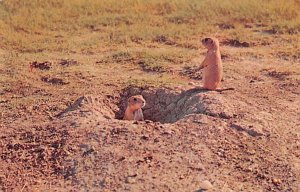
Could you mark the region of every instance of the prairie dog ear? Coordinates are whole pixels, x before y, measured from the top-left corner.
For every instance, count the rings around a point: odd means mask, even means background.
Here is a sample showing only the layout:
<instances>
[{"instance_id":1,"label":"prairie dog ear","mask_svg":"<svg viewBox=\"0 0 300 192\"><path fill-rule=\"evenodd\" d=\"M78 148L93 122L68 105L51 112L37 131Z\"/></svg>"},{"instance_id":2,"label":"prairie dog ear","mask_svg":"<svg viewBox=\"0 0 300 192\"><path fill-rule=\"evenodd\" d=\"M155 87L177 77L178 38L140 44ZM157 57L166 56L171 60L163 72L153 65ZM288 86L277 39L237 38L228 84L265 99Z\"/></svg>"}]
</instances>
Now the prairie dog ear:
<instances>
[{"instance_id":1,"label":"prairie dog ear","mask_svg":"<svg viewBox=\"0 0 300 192\"><path fill-rule=\"evenodd\" d=\"M210 38L206 38L203 40L207 43L211 43L212 41L212 39Z\"/></svg>"},{"instance_id":2,"label":"prairie dog ear","mask_svg":"<svg viewBox=\"0 0 300 192\"><path fill-rule=\"evenodd\" d=\"M209 45L213 44L214 40L212 38L208 37L205 38L204 37L201 41L203 45Z\"/></svg>"}]
</instances>

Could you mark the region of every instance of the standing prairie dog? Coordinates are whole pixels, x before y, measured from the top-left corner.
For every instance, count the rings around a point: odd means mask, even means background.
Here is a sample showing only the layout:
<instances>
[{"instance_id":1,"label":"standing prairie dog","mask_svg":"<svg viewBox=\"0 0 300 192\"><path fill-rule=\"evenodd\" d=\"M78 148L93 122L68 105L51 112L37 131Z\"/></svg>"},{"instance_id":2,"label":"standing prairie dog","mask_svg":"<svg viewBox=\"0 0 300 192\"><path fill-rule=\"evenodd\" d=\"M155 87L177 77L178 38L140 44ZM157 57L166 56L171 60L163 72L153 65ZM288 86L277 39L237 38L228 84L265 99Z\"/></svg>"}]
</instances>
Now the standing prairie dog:
<instances>
[{"instance_id":1,"label":"standing prairie dog","mask_svg":"<svg viewBox=\"0 0 300 192\"><path fill-rule=\"evenodd\" d=\"M222 77L223 73L223 69L222 65L221 56L219 48L219 41L215 38L210 37L202 39L202 43L208 50L205 57L204 61L201 64L199 68L201 69L204 68L203 73L203 88L206 89L211 90L215 90L219 87Z\"/></svg>"},{"instance_id":2,"label":"standing prairie dog","mask_svg":"<svg viewBox=\"0 0 300 192\"><path fill-rule=\"evenodd\" d=\"M127 107L125 111L124 120L130 120L143 121L144 119L142 109L145 106L146 102L142 95L134 95L136 96L131 96L127 101Z\"/></svg>"}]
</instances>

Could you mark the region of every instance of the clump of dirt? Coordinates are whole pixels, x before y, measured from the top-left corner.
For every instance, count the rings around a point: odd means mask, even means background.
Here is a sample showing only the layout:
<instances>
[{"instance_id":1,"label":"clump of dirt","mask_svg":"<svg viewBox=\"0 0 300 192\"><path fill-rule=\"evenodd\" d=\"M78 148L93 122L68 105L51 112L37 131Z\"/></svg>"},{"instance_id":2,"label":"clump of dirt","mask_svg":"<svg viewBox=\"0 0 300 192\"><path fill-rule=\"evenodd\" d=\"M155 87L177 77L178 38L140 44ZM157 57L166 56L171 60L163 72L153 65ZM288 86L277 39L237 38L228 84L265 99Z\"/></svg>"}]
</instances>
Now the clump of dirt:
<instances>
[{"instance_id":1,"label":"clump of dirt","mask_svg":"<svg viewBox=\"0 0 300 192\"><path fill-rule=\"evenodd\" d=\"M201 80L202 78L202 71L198 69L200 68L196 66L185 66L180 72L179 74L185 76L189 77L191 79L197 80Z\"/></svg>"},{"instance_id":2,"label":"clump of dirt","mask_svg":"<svg viewBox=\"0 0 300 192\"><path fill-rule=\"evenodd\" d=\"M168 70L161 66L157 65L152 65L151 61L140 60L138 63L141 69L146 72L150 72L163 73L168 71ZM148 62L150 63L147 63Z\"/></svg>"},{"instance_id":3,"label":"clump of dirt","mask_svg":"<svg viewBox=\"0 0 300 192\"><path fill-rule=\"evenodd\" d=\"M86 95L78 98L78 99L65 109L56 115L56 117L60 118L66 116L71 116L69 115L84 117L92 115L98 117L95 119L100 120L109 119L113 119L115 118L115 114L118 109L119 108L115 105L116 101L114 101L114 97L110 96L102 97L98 96L98 97L91 95Z\"/></svg>"},{"instance_id":4,"label":"clump of dirt","mask_svg":"<svg viewBox=\"0 0 300 192\"><path fill-rule=\"evenodd\" d=\"M163 35L159 35L153 38L153 42L163 43L167 45L175 45L176 43L176 42L169 39L165 36Z\"/></svg>"},{"instance_id":5,"label":"clump of dirt","mask_svg":"<svg viewBox=\"0 0 300 192\"><path fill-rule=\"evenodd\" d=\"M271 28L273 29L261 30L262 33L273 35L279 32L276 30L274 29L276 28Z\"/></svg>"},{"instance_id":6,"label":"clump of dirt","mask_svg":"<svg viewBox=\"0 0 300 192\"><path fill-rule=\"evenodd\" d=\"M278 85L280 89L284 89L293 93L300 95L300 80L288 80L290 81L285 82L287 81L282 82Z\"/></svg>"},{"instance_id":7,"label":"clump of dirt","mask_svg":"<svg viewBox=\"0 0 300 192\"><path fill-rule=\"evenodd\" d=\"M129 52L119 52L112 55L112 60L118 62L118 63L121 62L132 61L133 57Z\"/></svg>"},{"instance_id":8,"label":"clump of dirt","mask_svg":"<svg viewBox=\"0 0 300 192\"><path fill-rule=\"evenodd\" d=\"M30 62L29 65L31 69L34 68L42 70L50 70L51 68L52 63L48 61L42 62L32 61L34 62Z\"/></svg>"},{"instance_id":9,"label":"clump of dirt","mask_svg":"<svg viewBox=\"0 0 300 192\"><path fill-rule=\"evenodd\" d=\"M153 40L153 41L162 43L167 41L167 37L163 35L160 35L156 36Z\"/></svg>"},{"instance_id":10,"label":"clump of dirt","mask_svg":"<svg viewBox=\"0 0 300 192\"><path fill-rule=\"evenodd\" d=\"M286 71L284 72L277 71L274 69L265 69L261 71L261 72L267 76L277 79L281 80L285 80L287 76L291 75L291 72Z\"/></svg>"},{"instance_id":11,"label":"clump of dirt","mask_svg":"<svg viewBox=\"0 0 300 192\"><path fill-rule=\"evenodd\" d=\"M42 79L41 80L44 82L55 85L64 85L69 83L67 81L66 83L63 79L54 77L53 78L45 76L44 76L40 78Z\"/></svg>"},{"instance_id":12,"label":"clump of dirt","mask_svg":"<svg viewBox=\"0 0 300 192\"><path fill-rule=\"evenodd\" d=\"M60 65L63 66L67 66L74 65L78 64L78 61L71 59L61 59L59 62Z\"/></svg>"},{"instance_id":13,"label":"clump of dirt","mask_svg":"<svg viewBox=\"0 0 300 192\"><path fill-rule=\"evenodd\" d=\"M234 25L230 24L220 23L222 24L218 24L218 27L221 29L234 29L235 28Z\"/></svg>"},{"instance_id":14,"label":"clump of dirt","mask_svg":"<svg viewBox=\"0 0 300 192\"><path fill-rule=\"evenodd\" d=\"M146 101L146 105L143 110L144 116L146 120L150 120L159 122L164 123L173 123L189 115L194 114L205 114L211 116L229 119L233 117L235 113L232 109L233 109L223 96L219 93L206 91L199 89L193 89L181 91L176 91L169 89L161 88L157 89L129 87L130 88L125 89L123 94L121 95L121 99L118 105L120 109L116 114L116 118L120 119L124 113L126 106L127 100L130 96L140 94L144 97Z\"/></svg>"},{"instance_id":15,"label":"clump of dirt","mask_svg":"<svg viewBox=\"0 0 300 192\"><path fill-rule=\"evenodd\" d=\"M248 42L242 42L236 39L229 39L222 42L225 46L226 45L237 47L250 47L251 44Z\"/></svg>"},{"instance_id":16,"label":"clump of dirt","mask_svg":"<svg viewBox=\"0 0 300 192\"><path fill-rule=\"evenodd\" d=\"M300 58L299 50L297 53L297 51L292 53L292 52L289 53L285 51L276 51L278 52L271 54L282 59L289 61L291 58L295 60L299 60Z\"/></svg>"},{"instance_id":17,"label":"clump of dirt","mask_svg":"<svg viewBox=\"0 0 300 192\"><path fill-rule=\"evenodd\" d=\"M244 24L245 29L246 28L250 28L249 29L253 28L253 25L249 23L248 23Z\"/></svg>"}]
</instances>

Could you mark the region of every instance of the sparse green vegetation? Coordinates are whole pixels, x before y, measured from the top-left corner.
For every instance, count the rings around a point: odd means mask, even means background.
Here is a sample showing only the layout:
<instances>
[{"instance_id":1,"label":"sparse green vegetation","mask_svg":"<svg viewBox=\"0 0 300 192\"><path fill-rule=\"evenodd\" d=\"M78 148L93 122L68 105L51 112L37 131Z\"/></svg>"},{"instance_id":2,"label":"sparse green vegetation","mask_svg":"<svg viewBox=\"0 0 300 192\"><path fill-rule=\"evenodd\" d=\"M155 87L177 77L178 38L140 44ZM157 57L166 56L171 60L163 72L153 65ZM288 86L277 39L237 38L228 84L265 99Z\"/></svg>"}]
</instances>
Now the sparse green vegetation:
<instances>
[{"instance_id":1,"label":"sparse green vegetation","mask_svg":"<svg viewBox=\"0 0 300 192\"><path fill-rule=\"evenodd\" d=\"M228 37L235 33L239 33L246 38L255 39L255 37L248 35L248 30L244 30L245 25L255 28L260 26L281 34L300 34L300 3L296 0L255 0L243 1L221 0L179 0L164 1L158 0L147 1L139 0L109 0L105 1L97 0L51 0L47 1L37 0L5 0L0 3L0 26L1 46L6 49L11 48L16 50L30 52L53 51L80 51L88 49L99 49L110 46L140 42L151 42L160 34L177 43L195 42L194 40L205 34L215 34L219 36ZM226 29L223 25L231 26Z\"/></svg>"}]
</instances>

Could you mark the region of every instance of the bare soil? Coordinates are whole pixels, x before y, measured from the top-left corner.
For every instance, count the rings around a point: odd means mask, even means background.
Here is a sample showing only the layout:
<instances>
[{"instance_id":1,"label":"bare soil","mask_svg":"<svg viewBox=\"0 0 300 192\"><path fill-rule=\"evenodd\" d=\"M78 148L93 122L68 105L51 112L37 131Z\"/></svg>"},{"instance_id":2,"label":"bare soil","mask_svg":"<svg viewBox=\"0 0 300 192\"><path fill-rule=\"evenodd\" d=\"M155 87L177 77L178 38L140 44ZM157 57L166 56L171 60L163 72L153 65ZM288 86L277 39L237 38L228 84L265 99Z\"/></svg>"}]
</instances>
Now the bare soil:
<instances>
[{"instance_id":1,"label":"bare soil","mask_svg":"<svg viewBox=\"0 0 300 192\"><path fill-rule=\"evenodd\" d=\"M176 87L130 86L123 88L116 83L108 80L108 76L99 81L92 73L65 73L58 77L39 78L45 74L35 71L30 78L37 84L20 82L9 88L1 88L0 166L0 191L204 191L203 181L208 181L213 187L207 191L300 191L300 90L298 74L281 72L277 68L278 64L289 65L290 61L275 59L271 60L246 57L238 61L229 55L230 60L224 59L225 73L222 87L234 87L235 90L219 92L197 89L195 84L201 84L195 70L188 70L186 74L183 68L173 75L181 77L187 84ZM128 96L142 93L147 103L144 109L145 122L121 121ZM91 94L73 94L71 89L63 89L75 82L98 84L89 87ZM33 97L34 104L18 105L13 109L9 103L24 97ZM60 61L64 67L81 65L76 59ZM9 69L2 69L1 74L7 74ZM227 47L226 52L231 52L233 48ZM38 99L36 98L47 98L46 102ZM157 41L166 41L161 36ZM44 85L39 87L37 83ZM46 87L56 87L51 89Z\"/></svg>"}]
</instances>

